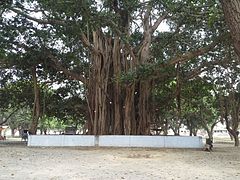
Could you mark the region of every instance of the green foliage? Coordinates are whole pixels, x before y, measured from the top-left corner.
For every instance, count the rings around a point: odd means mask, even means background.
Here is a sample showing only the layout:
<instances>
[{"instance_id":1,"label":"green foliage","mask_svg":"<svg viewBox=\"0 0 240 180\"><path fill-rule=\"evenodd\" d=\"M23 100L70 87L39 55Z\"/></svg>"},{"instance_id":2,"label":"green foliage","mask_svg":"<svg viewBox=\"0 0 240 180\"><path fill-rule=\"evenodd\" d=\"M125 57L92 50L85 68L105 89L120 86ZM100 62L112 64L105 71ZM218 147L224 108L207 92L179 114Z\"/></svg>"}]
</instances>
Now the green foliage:
<instances>
[{"instance_id":1,"label":"green foliage","mask_svg":"<svg viewBox=\"0 0 240 180\"><path fill-rule=\"evenodd\" d=\"M16 110L17 109L12 108L8 108L8 109L4 111L3 109L0 110L1 114L0 117L1 121L7 119L5 118L9 118L5 124L6 124L12 129L28 129L31 121L31 110L28 108L20 108ZM13 114L10 116L11 112Z\"/></svg>"},{"instance_id":2,"label":"green foliage","mask_svg":"<svg viewBox=\"0 0 240 180\"><path fill-rule=\"evenodd\" d=\"M0 98L1 108L9 108L21 106L33 107L33 86L31 82L31 68L36 65L38 79L41 92L41 111L43 118L42 126L54 127L55 121L61 120L71 124L83 124L87 116L87 104L84 97L85 89L75 81L69 81L62 71L57 71L52 67L57 65L47 55L52 54L65 69L77 74L82 75L87 79L92 69L93 61L91 52L82 41L82 34L86 35L89 45L93 45L92 31L100 30L104 38L114 39L116 36L121 38L121 43L125 46L120 50L125 52L128 45L132 47L134 54L139 55L144 35L142 19L147 6L151 11L150 18L152 26L158 17L168 13L165 21L171 31L163 32L158 29L152 36L150 57L146 62L126 71L122 71L120 77L115 77L114 81L119 81L123 86L141 80L154 80L156 84L153 94L157 108L156 114L162 117L175 120L177 108L176 95L177 83L175 65L168 64L172 59L210 44L213 40L227 30L223 19L223 15L218 1L203 0L199 1L185 0L157 0L149 1L127 0L105 0L99 1L93 0L71 1L61 0L24 0L0 5L1 11L0 28ZM188 78L189 74L198 68L202 69L207 68L205 77L216 78L211 74L219 74L219 70L212 64L204 65L217 59L221 61L226 58L230 58L227 46L231 43L227 42L225 44L220 43L208 54L192 59L187 62L181 63L180 78L182 82L181 87L182 118L195 119L197 123L203 116L210 121L216 117L214 99L212 94L213 84L199 78ZM237 61L230 66L223 63L218 66L226 66L232 69L237 66ZM65 85L57 89L52 88L53 84ZM130 61L126 57L121 61ZM219 79L223 84L227 81ZM200 109L205 113L200 115ZM235 71L236 78L239 71ZM201 107L208 107L204 111ZM18 13L7 14L13 11Z\"/></svg>"},{"instance_id":3,"label":"green foliage","mask_svg":"<svg viewBox=\"0 0 240 180\"><path fill-rule=\"evenodd\" d=\"M12 83L7 85L3 88L0 89L1 97L0 95L1 108L16 107L22 107L26 106L30 107L32 105L33 101L34 100L29 98L29 97L33 97L33 87L31 82L25 81L17 81L19 82Z\"/></svg>"},{"instance_id":4,"label":"green foliage","mask_svg":"<svg viewBox=\"0 0 240 180\"><path fill-rule=\"evenodd\" d=\"M176 92L177 84L176 80L168 81L164 81L164 85L157 86L153 98L154 96L156 111L156 117L161 117L161 121L165 121L162 124L167 120L169 125L172 127L177 127L182 124L186 125L189 130L193 132L199 129L204 129L209 130L214 123L219 120L220 114L217 102L217 98L214 93L214 85L201 78L197 78L190 81L185 81L181 82L180 101L181 108L180 116L179 116L176 96ZM177 116L179 117L177 122Z\"/></svg>"},{"instance_id":5,"label":"green foliage","mask_svg":"<svg viewBox=\"0 0 240 180\"><path fill-rule=\"evenodd\" d=\"M49 130L64 131L64 130L67 125L65 124L64 123L64 122L60 120L55 117L51 117L43 116L40 121L39 125L39 129L42 130Z\"/></svg>"},{"instance_id":6,"label":"green foliage","mask_svg":"<svg viewBox=\"0 0 240 180\"><path fill-rule=\"evenodd\" d=\"M143 65L139 65L135 70L129 71L125 73L123 73L119 76L121 77L115 78L117 80L124 85L125 84L130 84L139 79L143 80L147 80L148 79L150 75L152 75L154 70L154 66L151 64L141 64Z\"/></svg>"}]
</instances>

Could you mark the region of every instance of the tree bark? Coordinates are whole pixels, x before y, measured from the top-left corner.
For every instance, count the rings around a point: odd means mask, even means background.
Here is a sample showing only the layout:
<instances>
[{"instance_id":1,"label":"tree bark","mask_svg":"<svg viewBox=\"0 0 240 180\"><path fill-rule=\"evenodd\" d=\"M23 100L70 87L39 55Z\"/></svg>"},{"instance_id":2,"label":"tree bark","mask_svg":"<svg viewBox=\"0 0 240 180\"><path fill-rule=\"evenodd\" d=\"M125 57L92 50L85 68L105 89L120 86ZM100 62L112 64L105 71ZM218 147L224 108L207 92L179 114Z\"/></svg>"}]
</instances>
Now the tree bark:
<instances>
[{"instance_id":1,"label":"tree bark","mask_svg":"<svg viewBox=\"0 0 240 180\"><path fill-rule=\"evenodd\" d=\"M229 134L233 136L234 140L235 143L233 144L237 147L239 147L239 139L238 135L239 135L238 129L239 123L239 115L240 105L238 101L236 103L236 100L233 92L230 92L229 97L224 97L220 100L222 101L221 103L223 116L225 120L226 124L226 129L228 130ZM231 115L231 123L229 117L227 116ZM229 109L230 107L231 109ZM229 111L231 110L231 112Z\"/></svg>"},{"instance_id":2,"label":"tree bark","mask_svg":"<svg viewBox=\"0 0 240 180\"><path fill-rule=\"evenodd\" d=\"M233 136L234 137L235 145L237 148L239 145L239 139L238 135L239 135L238 129L240 121L239 117L240 109L240 100L238 96L237 92L230 92L229 96L231 111L231 116L232 120L231 123L232 129L229 128L230 127L229 123L227 123L228 127L229 131Z\"/></svg>"},{"instance_id":3,"label":"tree bark","mask_svg":"<svg viewBox=\"0 0 240 180\"><path fill-rule=\"evenodd\" d=\"M29 131L30 134L36 134L37 131L38 121L40 117L40 91L37 79L36 67L33 67L32 70L32 78L34 89L34 102L33 107L32 120Z\"/></svg>"},{"instance_id":4,"label":"tree bark","mask_svg":"<svg viewBox=\"0 0 240 180\"><path fill-rule=\"evenodd\" d=\"M226 125L227 123L226 127L230 135L232 135L232 136L234 140L234 145L235 147L239 147L240 143L239 145L239 136L238 138L239 132L235 130L234 131L231 127L230 129L229 123L230 122L226 121Z\"/></svg>"},{"instance_id":5,"label":"tree bark","mask_svg":"<svg viewBox=\"0 0 240 180\"><path fill-rule=\"evenodd\" d=\"M221 0L221 2L225 18L226 23L227 23L230 30L230 32L233 42L233 46L234 44L235 51L239 58L240 58L240 1L238 0Z\"/></svg>"},{"instance_id":6,"label":"tree bark","mask_svg":"<svg viewBox=\"0 0 240 180\"><path fill-rule=\"evenodd\" d=\"M134 92L135 88L134 90L135 85L133 84L126 87L126 95L124 105L124 134L126 135L130 135L132 131L136 131L134 130L132 130L132 120L135 120L136 117L135 116L134 99Z\"/></svg>"},{"instance_id":7,"label":"tree bark","mask_svg":"<svg viewBox=\"0 0 240 180\"><path fill-rule=\"evenodd\" d=\"M116 80L113 86L114 90L113 94L114 96L114 101L110 103L114 105L114 116L111 117L114 118L114 122L112 122L112 126L114 127L113 134L117 135L122 134L123 134L123 124L122 109L123 103L121 97L122 92L120 84L120 82ZM121 52L120 54L121 44L119 36L118 38L117 36L114 40L112 56L113 62L113 72L114 76L119 77L121 73Z\"/></svg>"},{"instance_id":8,"label":"tree bark","mask_svg":"<svg viewBox=\"0 0 240 180\"><path fill-rule=\"evenodd\" d=\"M147 81L140 81L140 85L139 92L136 93L139 93L138 108L138 125L137 134L142 135L149 135L150 133L150 129L151 113L150 100L151 88L151 84L149 80Z\"/></svg>"}]
</instances>

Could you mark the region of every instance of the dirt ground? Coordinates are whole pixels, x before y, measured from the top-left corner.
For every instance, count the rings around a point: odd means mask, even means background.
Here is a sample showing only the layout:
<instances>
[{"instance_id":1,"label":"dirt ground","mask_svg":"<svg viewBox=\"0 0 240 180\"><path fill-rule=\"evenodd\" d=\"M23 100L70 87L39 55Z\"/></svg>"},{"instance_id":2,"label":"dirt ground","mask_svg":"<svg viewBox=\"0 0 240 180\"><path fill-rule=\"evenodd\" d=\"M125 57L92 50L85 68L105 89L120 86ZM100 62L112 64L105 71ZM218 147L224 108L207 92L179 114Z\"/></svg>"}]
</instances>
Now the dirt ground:
<instances>
[{"instance_id":1,"label":"dirt ground","mask_svg":"<svg viewBox=\"0 0 240 180\"><path fill-rule=\"evenodd\" d=\"M228 143L223 144L219 143L215 144L213 153L194 149L157 149L135 148L53 148L27 147L23 142L10 143L4 142L0 142L0 180L16 179L23 180L33 179L40 180L46 179L55 180L84 180L93 179L108 180L122 179L139 180L143 179L156 180L162 179L167 180L195 179L200 180L235 180L240 179L240 148L235 148L232 144Z\"/></svg>"}]
</instances>

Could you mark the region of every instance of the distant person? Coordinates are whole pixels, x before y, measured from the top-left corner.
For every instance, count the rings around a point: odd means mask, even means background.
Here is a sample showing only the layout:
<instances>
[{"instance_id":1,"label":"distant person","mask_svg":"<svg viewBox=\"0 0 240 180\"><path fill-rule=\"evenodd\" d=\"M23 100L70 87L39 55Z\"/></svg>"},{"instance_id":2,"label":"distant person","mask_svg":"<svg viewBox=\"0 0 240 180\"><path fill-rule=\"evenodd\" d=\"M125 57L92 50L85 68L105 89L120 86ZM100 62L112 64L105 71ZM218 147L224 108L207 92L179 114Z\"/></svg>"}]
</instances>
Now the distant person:
<instances>
[{"instance_id":1,"label":"distant person","mask_svg":"<svg viewBox=\"0 0 240 180\"><path fill-rule=\"evenodd\" d=\"M213 142L212 139L208 138L207 137L206 142L205 151L210 151L208 152L212 151L213 146Z\"/></svg>"},{"instance_id":2,"label":"distant person","mask_svg":"<svg viewBox=\"0 0 240 180\"><path fill-rule=\"evenodd\" d=\"M28 130L23 130L22 133L22 139L20 140L24 141L27 141L28 139Z\"/></svg>"}]
</instances>

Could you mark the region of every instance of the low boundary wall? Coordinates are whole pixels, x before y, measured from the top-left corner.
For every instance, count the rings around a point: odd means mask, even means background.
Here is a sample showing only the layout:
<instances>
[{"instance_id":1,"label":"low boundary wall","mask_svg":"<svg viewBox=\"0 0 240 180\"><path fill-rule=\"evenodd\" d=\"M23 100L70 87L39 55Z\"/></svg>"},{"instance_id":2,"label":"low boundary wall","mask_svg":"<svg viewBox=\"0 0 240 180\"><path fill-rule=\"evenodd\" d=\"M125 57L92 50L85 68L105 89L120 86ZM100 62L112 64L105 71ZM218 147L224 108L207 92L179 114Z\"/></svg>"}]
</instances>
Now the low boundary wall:
<instances>
[{"instance_id":1,"label":"low boundary wall","mask_svg":"<svg viewBox=\"0 0 240 180\"><path fill-rule=\"evenodd\" d=\"M78 146L82 147L86 146L89 147L93 146L106 147L139 147L162 148L202 148L203 146L202 137L192 136L144 136L110 135L95 136L91 135L29 135L28 140L28 146L46 146L55 147Z\"/></svg>"}]
</instances>

